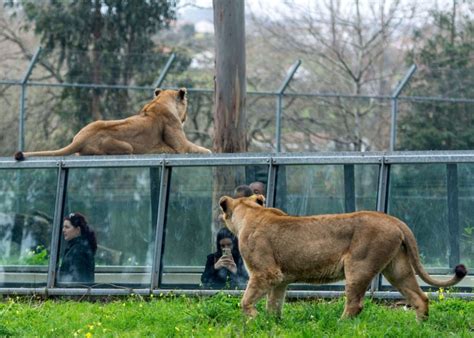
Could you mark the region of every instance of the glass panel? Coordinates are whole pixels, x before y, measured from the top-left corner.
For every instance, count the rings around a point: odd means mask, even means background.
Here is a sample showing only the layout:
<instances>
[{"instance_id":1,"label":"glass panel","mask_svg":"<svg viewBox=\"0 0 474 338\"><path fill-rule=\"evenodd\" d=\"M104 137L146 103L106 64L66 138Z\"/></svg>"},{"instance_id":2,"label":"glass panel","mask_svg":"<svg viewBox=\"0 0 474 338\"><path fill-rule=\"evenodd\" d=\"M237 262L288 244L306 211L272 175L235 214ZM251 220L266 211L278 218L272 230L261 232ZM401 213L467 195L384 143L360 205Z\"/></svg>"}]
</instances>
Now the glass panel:
<instances>
[{"instance_id":1,"label":"glass panel","mask_svg":"<svg viewBox=\"0 0 474 338\"><path fill-rule=\"evenodd\" d=\"M376 205L378 170L378 165L353 165L353 189L349 180L345 189L345 178L344 165L288 165L280 167L277 175L276 206L291 215L308 215L332 213L341 213L346 211L346 202L350 205L352 200L356 210L376 210ZM352 196L348 191L354 190Z\"/></svg>"},{"instance_id":2,"label":"glass panel","mask_svg":"<svg viewBox=\"0 0 474 338\"><path fill-rule=\"evenodd\" d=\"M57 178L57 169L6 170L0 170L0 287L37 287L46 286L52 227L54 213Z\"/></svg>"},{"instance_id":3,"label":"glass panel","mask_svg":"<svg viewBox=\"0 0 474 338\"><path fill-rule=\"evenodd\" d=\"M91 228L95 231L97 240L97 251L94 258L95 262L95 275L94 286L101 287L112 287L116 285L139 286L149 286L156 226L156 210L158 198L160 174L160 168L93 168L91 169L69 169L69 175L65 208L65 214L79 212L85 216ZM83 276L90 276L91 264L86 261L91 259L87 241L65 241L64 234L61 238L60 264L58 282L58 286L68 286L68 282L78 282L83 283L89 279ZM79 263L64 252L69 245L68 253L78 251L87 258L85 262ZM78 264L73 266L84 273L73 274L73 268L67 266L73 264Z\"/></svg>"},{"instance_id":4,"label":"glass panel","mask_svg":"<svg viewBox=\"0 0 474 338\"><path fill-rule=\"evenodd\" d=\"M161 286L172 287L195 287L201 284L201 276L205 269L206 263L210 263L203 279L206 288L245 287L247 274L237 249L233 256L239 270L238 276L229 275L226 270L222 270L222 277L219 271L211 271L210 260L221 258L219 254L215 255L216 251L217 234L224 224L219 218L220 212L218 201L221 196L225 195L234 196L236 187L248 184L258 180L266 184L267 176L267 166L228 166L224 167L176 167L172 171L164 240L163 271Z\"/></svg>"},{"instance_id":5,"label":"glass panel","mask_svg":"<svg viewBox=\"0 0 474 338\"><path fill-rule=\"evenodd\" d=\"M446 164L410 164L408 165L392 165L390 173L390 178L388 212L404 221L410 228L416 237L422 262L427 267L448 267L448 254L449 244L446 176Z\"/></svg>"}]
</instances>

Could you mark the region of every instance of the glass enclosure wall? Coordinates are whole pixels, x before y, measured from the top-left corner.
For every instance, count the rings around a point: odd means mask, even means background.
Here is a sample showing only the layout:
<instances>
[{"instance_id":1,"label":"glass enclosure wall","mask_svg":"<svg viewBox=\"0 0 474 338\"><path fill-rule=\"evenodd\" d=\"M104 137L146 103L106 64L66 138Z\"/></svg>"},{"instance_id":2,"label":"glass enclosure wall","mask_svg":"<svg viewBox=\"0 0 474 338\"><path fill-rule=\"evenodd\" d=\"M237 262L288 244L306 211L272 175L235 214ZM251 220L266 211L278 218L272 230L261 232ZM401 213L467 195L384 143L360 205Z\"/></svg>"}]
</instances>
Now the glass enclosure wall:
<instances>
[{"instance_id":1,"label":"glass enclosure wall","mask_svg":"<svg viewBox=\"0 0 474 338\"><path fill-rule=\"evenodd\" d=\"M49 256L51 241L53 219L55 207L57 176L57 169L29 169L25 170L5 169L0 169L0 287L38 287L46 285L47 279Z\"/></svg>"},{"instance_id":2,"label":"glass enclosure wall","mask_svg":"<svg viewBox=\"0 0 474 338\"><path fill-rule=\"evenodd\" d=\"M411 228L418 242L422 263L435 278L448 279L455 265L463 262L471 272L474 264L474 208L474 152L424 152L418 153L214 154L210 156L187 155L159 156L108 156L31 159L22 162L0 157L0 293L31 289L38 292L75 294L84 289L106 294L115 290L132 293L141 290L156 292L165 289L243 289L249 276L237 249L238 243L223 227L218 200L225 195L234 197L249 188L251 183L259 182L268 206L279 208L291 215L311 215L371 210L386 212L399 218ZM222 238L229 238L232 248L232 258L240 270L237 279L227 274L220 283L209 282L209 272L224 253ZM291 290L343 290L344 281L327 285L292 284ZM62 278L69 273L73 275L77 267L88 266L92 279ZM469 275L457 286L459 291L472 293L474 275ZM371 286L373 292L394 290L383 277ZM88 261L76 263L71 258L77 250L87 252ZM78 231L73 217L79 213L85 217L89 230L80 226ZM95 233L95 245L91 239L89 229ZM427 290L436 289L420 283Z\"/></svg>"}]
</instances>

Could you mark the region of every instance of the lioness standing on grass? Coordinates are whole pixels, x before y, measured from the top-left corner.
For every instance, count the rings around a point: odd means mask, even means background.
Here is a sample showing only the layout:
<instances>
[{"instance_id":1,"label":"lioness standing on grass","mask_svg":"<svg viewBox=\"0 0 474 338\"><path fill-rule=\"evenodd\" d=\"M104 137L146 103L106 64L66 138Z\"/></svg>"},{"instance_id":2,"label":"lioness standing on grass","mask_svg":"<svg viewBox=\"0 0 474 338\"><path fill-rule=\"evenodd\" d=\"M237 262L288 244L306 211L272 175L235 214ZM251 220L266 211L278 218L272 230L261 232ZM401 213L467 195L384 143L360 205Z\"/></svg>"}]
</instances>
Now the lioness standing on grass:
<instances>
[{"instance_id":1,"label":"lioness standing on grass","mask_svg":"<svg viewBox=\"0 0 474 338\"><path fill-rule=\"evenodd\" d=\"M280 316L287 286L291 283L300 282L321 284L346 279L345 289L347 299L342 317L356 316L362 309L364 295L373 278L380 272L405 296L416 311L418 320L422 320L428 318L428 297L423 293L416 280L415 273L428 284L439 287L447 287L457 284L468 272L462 264L455 267L455 276L446 281L440 281L432 278L424 269L420 262L416 240L408 226L399 219L380 212L364 211L342 214L322 215L302 217L290 216L278 209L264 207L264 196L254 195L250 197L234 199L226 196L222 197L219 202L226 226L238 237L240 252L249 271L250 278L241 303L243 311L248 315L253 316L257 314L255 303L267 293L267 310Z\"/></svg>"},{"instance_id":2,"label":"lioness standing on grass","mask_svg":"<svg viewBox=\"0 0 474 338\"><path fill-rule=\"evenodd\" d=\"M58 150L29 152L15 152L15 160L22 160L28 156L61 156L74 154L83 155L141 154L162 153L211 153L208 149L195 145L186 138L183 128L187 115L187 105L186 88L175 90L167 90L155 89L155 96L153 100L145 105L138 114L121 120L99 121L92 122L79 131L73 139L72 143L65 147Z\"/></svg>"}]
</instances>

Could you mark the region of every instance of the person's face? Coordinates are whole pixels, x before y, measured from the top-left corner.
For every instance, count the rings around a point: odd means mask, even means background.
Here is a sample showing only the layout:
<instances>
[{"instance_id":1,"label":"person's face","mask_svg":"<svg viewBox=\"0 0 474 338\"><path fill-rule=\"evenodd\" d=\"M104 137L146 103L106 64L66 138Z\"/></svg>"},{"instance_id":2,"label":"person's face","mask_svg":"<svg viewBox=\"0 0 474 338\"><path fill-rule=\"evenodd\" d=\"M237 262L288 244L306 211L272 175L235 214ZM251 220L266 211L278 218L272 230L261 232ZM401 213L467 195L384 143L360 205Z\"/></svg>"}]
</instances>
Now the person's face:
<instances>
[{"instance_id":1,"label":"person's face","mask_svg":"<svg viewBox=\"0 0 474 338\"><path fill-rule=\"evenodd\" d=\"M225 248L229 248L231 251L233 248L233 243L231 239L229 238L224 238L220 240L219 243L221 250L223 250Z\"/></svg>"},{"instance_id":2,"label":"person's face","mask_svg":"<svg viewBox=\"0 0 474 338\"><path fill-rule=\"evenodd\" d=\"M264 187L263 184L259 183L252 183L251 185L250 183L250 188L251 188L254 194L258 194L265 195Z\"/></svg>"},{"instance_id":3,"label":"person's face","mask_svg":"<svg viewBox=\"0 0 474 338\"><path fill-rule=\"evenodd\" d=\"M80 227L74 227L69 220L65 220L63 224L63 235L65 240L68 241L72 240L72 239L77 237L80 236L81 232Z\"/></svg>"}]
</instances>

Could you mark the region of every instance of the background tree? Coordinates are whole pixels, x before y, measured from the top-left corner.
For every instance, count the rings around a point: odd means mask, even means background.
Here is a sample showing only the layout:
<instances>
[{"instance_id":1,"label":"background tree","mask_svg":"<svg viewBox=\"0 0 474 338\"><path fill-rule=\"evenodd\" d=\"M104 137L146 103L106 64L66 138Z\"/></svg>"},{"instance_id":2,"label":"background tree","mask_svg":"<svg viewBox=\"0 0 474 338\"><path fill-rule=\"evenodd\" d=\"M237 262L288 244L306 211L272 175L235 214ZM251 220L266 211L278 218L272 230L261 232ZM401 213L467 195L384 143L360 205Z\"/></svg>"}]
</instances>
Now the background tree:
<instances>
[{"instance_id":1,"label":"background tree","mask_svg":"<svg viewBox=\"0 0 474 338\"><path fill-rule=\"evenodd\" d=\"M162 47L156 45L152 39L159 31L169 26L170 22L175 19L175 2L157 0L143 1L97 0L83 1L34 1L26 0L11 4L16 11L22 11L25 15L24 29L33 29L40 38L40 42L44 50L42 59L55 58L50 71L56 81L61 82L89 84L134 85L151 85L157 77L167 57L162 55ZM121 118L131 114L131 106L134 102L130 99L128 90L109 90L98 88L74 88L66 87L60 94L52 111L57 115L69 122L68 129L76 131L85 124L98 119ZM186 67L190 60L181 58ZM71 133L65 133L66 140L70 137Z\"/></svg>"},{"instance_id":2,"label":"background tree","mask_svg":"<svg viewBox=\"0 0 474 338\"><path fill-rule=\"evenodd\" d=\"M384 1L370 2L354 1L350 3L332 0L324 2L309 2L305 5L299 5L293 1L287 2L287 10L279 12L267 10L268 16L253 16L258 32L255 55L261 55L258 66L261 70L258 78L248 80L255 84L266 82L261 75L264 69L278 65L276 73L279 80L274 79L273 83L281 83L289 66L298 57L303 63L291 85L292 89L302 93L321 92L338 93L354 95L388 95L404 71L402 38L415 12L416 4L405 5L400 1ZM377 150L386 148L388 128L373 128L374 125L389 125L389 107L379 100L336 98L305 99L306 105L301 99L294 101L294 107L290 107L291 101L287 101L283 125L288 131L283 133L286 150L291 150L290 143L309 145L307 149L296 148L296 150ZM272 53L279 55L275 62L270 62L267 58L272 57ZM255 45L250 41L249 46Z\"/></svg>"},{"instance_id":3,"label":"background tree","mask_svg":"<svg viewBox=\"0 0 474 338\"><path fill-rule=\"evenodd\" d=\"M415 63L419 65L419 70L404 94L410 96L420 96L443 97L473 99L474 92L474 21L468 9L460 6L466 7L470 4L453 1L451 11L431 11L432 25L415 30L413 47L407 58L407 64ZM406 105L400 120L399 148L405 150L461 150L474 148L474 108L473 103L420 101Z\"/></svg>"}]
</instances>

